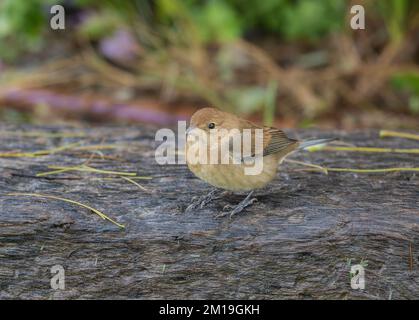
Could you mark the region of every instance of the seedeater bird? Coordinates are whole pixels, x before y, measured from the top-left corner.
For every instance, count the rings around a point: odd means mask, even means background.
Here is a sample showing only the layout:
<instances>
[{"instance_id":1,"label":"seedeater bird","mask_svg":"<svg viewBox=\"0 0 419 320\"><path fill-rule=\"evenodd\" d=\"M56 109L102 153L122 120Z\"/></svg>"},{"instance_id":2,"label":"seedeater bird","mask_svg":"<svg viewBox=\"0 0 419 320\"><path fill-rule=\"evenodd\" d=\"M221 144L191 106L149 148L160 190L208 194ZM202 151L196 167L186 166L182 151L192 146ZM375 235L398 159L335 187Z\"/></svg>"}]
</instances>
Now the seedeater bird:
<instances>
[{"instance_id":1,"label":"seedeater bird","mask_svg":"<svg viewBox=\"0 0 419 320\"><path fill-rule=\"evenodd\" d=\"M286 156L295 151L312 146L326 143L336 139L320 139L300 141L288 138L284 132L276 128L263 126L259 126L249 121L240 118L233 114L221 111L215 108L203 108L194 113L190 121L190 125L187 130L186 155L186 161L189 168L197 177L205 181L214 187L229 191L237 192L242 191L250 191L247 197L234 208L230 213L231 217L253 203L256 199L251 197L254 191L265 186L275 178L279 164L283 161ZM258 174L252 175L246 174L245 169L249 165L245 163L244 158L237 163L197 163L191 160L192 143L190 137L199 133L207 136L209 142L212 131L217 130L221 131L225 128L229 132L241 133L248 129L253 133L259 128L262 133L262 141L260 150L263 163L262 169ZM202 197L188 207L187 211L199 207L203 208L206 204L217 198L215 189L207 195ZM253 156L257 156L256 145L256 141L252 140L250 148ZM212 147L210 143L202 147L207 149L208 156ZM221 148L222 140L217 140L216 148ZM231 144L232 137L223 140ZM225 215L229 213L224 213L219 216Z\"/></svg>"}]
</instances>

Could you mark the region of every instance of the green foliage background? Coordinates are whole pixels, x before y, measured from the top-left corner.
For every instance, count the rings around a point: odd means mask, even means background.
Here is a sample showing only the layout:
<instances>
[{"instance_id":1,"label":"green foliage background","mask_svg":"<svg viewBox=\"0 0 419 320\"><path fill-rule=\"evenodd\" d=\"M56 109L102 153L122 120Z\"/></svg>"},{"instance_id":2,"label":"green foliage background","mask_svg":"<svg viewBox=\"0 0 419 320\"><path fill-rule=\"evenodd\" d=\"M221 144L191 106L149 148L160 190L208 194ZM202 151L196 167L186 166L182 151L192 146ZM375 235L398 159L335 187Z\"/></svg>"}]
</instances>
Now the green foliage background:
<instances>
[{"instance_id":1,"label":"green foliage background","mask_svg":"<svg viewBox=\"0 0 419 320\"><path fill-rule=\"evenodd\" d=\"M303 41L319 47L325 39L334 34L344 34L348 6L350 2L346 0L269 0L253 1L231 0L130 0L123 1L111 0L75 0L65 2L66 7L69 3L73 8L86 9L96 13L78 28L79 34L91 40L97 40L108 35L121 25L132 26L140 22L164 38L168 36L167 30L172 30L169 36L176 38L179 43L197 43L201 45L229 43L237 39L251 35L256 38L262 36L275 37L278 41L290 44ZM61 2L56 0L1 0L0 5L0 59L9 62L18 61L19 55L24 52L36 52L45 46L45 33L49 26L49 6ZM377 17L382 21L390 42L397 43L404 37L408 27L417 16L419 9L419 1L411 0L371 0L361 2L366 5L367 15ZM229 98L241 105L244 110L250 112L262 105L267 111L272 112L278 84L270 82L266 88L256 87L229 93ZM413 71L395 75L391 82L394 89L409 95L409 108L412 113L419 113L419 75ZM269 122L270 117L266 115L266 121Z\"/></svg>"}]
</instances>

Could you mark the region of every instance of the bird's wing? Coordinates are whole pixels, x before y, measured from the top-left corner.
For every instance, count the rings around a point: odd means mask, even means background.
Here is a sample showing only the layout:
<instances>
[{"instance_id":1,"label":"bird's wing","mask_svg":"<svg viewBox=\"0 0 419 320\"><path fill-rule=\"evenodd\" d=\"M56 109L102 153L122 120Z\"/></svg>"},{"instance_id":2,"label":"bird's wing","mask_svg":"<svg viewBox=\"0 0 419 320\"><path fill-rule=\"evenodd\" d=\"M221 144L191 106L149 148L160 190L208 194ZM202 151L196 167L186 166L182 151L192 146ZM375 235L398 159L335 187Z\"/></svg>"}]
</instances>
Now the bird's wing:
<instances>
[{"instance_id":1,"label":"bird's wing","mask_svg":"<svg viewBox=\"0 0 419 320\"><path fill-rule=\"evenodd\" d=\"M284 132L278 129L270 127L263 127L264 138L263 145L264 145L263 152L263 156L265 156L283 151L292 145L296 145L298 141L293 139L288 138Z\"/></svg>"},{"instance_id":2,"label":"bird's wing","mask_svg":"<svg viewBox=\"0 0 419 320\"><path fill-rule=\"evenodd\" d=\"M262 143L263 156L266 156L287 150L294 150L289 148L289 147L293 146L297 147L299 141L292 139L288 138L284 132L276 128L270 127L260 127L248 121L242 121L242 129L252 129L252 140L251 151L252 157L259 153L257 149L261 150L260 147L256 148L256 135L255 130L259 129L263 129L263 145Z\"/></svg>"}]
</instances>

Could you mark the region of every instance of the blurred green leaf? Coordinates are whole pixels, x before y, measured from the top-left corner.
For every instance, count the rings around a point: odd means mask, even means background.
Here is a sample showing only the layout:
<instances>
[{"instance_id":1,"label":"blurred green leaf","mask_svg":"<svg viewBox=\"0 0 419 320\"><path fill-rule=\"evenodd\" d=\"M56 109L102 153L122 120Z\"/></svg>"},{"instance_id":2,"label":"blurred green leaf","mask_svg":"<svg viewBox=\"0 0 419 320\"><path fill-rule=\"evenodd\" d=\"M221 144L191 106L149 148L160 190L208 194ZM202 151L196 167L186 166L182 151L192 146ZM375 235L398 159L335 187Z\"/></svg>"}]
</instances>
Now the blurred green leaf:
<instances>
[{"instance_id":1,"label":"blurred green leaf","mask_svg":"<svg viewBox=\"0 0 419 320\"><path fill-rule=\"evenodd\" d=\"M255 29L269 32L281 35L288 39L292 40L304 38L317 38L333 32L337 32L341 30L345 21L344 17L347 12L347 1L343 0L324 0L320 1L306 0L268 0L248 2L239 0L228 0L227 2L232 4L239 14L241 18L244 30Z\"/></svg>"},{"instance_id":2,"label":"blurred green leaf","mask_svg":"<svg viewBox=\"0 0 419 320\"><path fill-rule=\"evenodd\" d=\"M391 82L394 88L398 90L406 92L410 94L409 101L409 108L411 112L415 113L419 113L419 74L413 72L407 73L401 73L396 75L392 78Z\"/></svg>"},{"instance_id":3,"label":"blurred green leaf","mask_svg":"<svg viewBox=\"0 0 419 320\"><path fill-rule=\"evenodd\" d=\"M390 37L393 42L399 42L403 37L407 23L407 18L410 0L388 0L386 1L380 1L379 5L384 16L388 31L389 31Z\"/></svg>"},{"instance_id":4,"label":"blurred green leaf","mask_svg":"<svg viewBox=\"0 0 419 320\"><path fill-rule=\"evenodd\" d=\"M91 40L98 40L113 33L117 28L123 24L122 22L115 13L105 10L98 14L94 14L90 16L78 27L78 31L82 36Z\"/></svg>"},{"instance_id":5,"label":"blurred green leaf","mask_svg":"<svg viewBox=\"0 0 419 320\"><path fill-rule=\"evenodd\" d=\"M243 87L239 89L233 89L228 91L227 96L230 105L232 105L239 113L248 114L258 111L263 111L263 118L265 125L272 125L276 108L276 102L278 83L275 81L270 81L266 87Z\"/></svg>"},{"instance_id":6,"label":"blurred green leaf","mask_svg":"<svg viewBox=\"0 0 419 320\"><path fill-rule=\"evenodd\" d=\"M391 80L393 85L396 89L403 90L409 90L415 92L413 93L419 94L419 74L417 73L412 72L408 73L400 73L393 76L392 80Z\"/></svg>"},{"instance_id":7,"label":"blurred green leaf","mask_svg":"<svg viewBox=\"0 0 419 320\"><path fill-rule=\"evenodd\" d=\"M225 2L221 1L210 1L205 5L197 16L196 22L199 28L199 30L204 42L215 41L225 42L233 40L240 36L242 31L240 21L232 7Z\"/></svg>"},{"instance_id":8,"label":"blurred green leaf","mask_svg":"<svg viewBox=\"0 0 419 320\"><path fill-rule=\"evenodd\" d=\"M419 95L414 95L410 97L409 102L409 108L412 113L419 114Z\"/></svg>"},{"instance_id":9,"label":"blurred green leaf","mask_svg":"<svg viewBox=\"0 0 419 320\"><path fill-rule=\"evenodd\" d=\"M263 114L264 124L267 126L272 126L275 117L276 103L278 85L277 81L271 80L273 81L270 81L266 90L265 97L264 113Z\"/></svg>"},{"instance_id":10,"label":"blurred green leaf","mask_svg":"<svg viewBox=\"0 0 419 320\"><path fill-rule=\"evenodd\" d=\"M316 124L315 123L312 119L306 118L307 119L303 119L298 125L299 128L307 129L312 127Z\"/></svg>"},{"instance_id":11,"label":"blurred green leaf","mask_svg":"<svg viewBox=\"0 0 419 320\"><path fill-rule=\"evenodd\" d=\"M175 19L184 18L187 13L186 10L188 9L182 4L184 3L177 1L179 0L157 0L157 9L160 19L165 19L170 18Z\"/></svg>"},{"instance_id":12,"label":"blurred green leaf","mask_svg":"<svg viewBox=\"0 0 419 320\"><path fill-rule=\"evenodd\" d=\"M266 89L262 87L248 87L246 88L242 88L238 89L230 90L227 95L231 105L233 105L240 113L247 114L257 111L262 109L265 103L266 95Z\"/></svg>"},{"instance_id":13,"label":"blurred green leaf","mask_svg":"<svg viewBox=\"0 0 419 320\"><path fill-rule=\"evenodd\" d=\"M19 124L24 123L31 123L32 121L32 116L28 113L20 112L6 106L1 106L0 111L0 120L9 123Z\"/></svg>"},{"instance_id":14,"label":"blurred green leaf","mask_svg":"<svg viewBox=\"0 0 419 320\"><path fill-rule=\"evenodd\" d=\"M7 59L11 59L22 50L33 49L31 50L38 49L41 42L41 32L49 25L43 5L50 3L50 0L35 0L31 1L11 0L0 1L0 42L8 42L9 46L2 46L0 53L0 57Z\"/></svg>"}]
</instances>

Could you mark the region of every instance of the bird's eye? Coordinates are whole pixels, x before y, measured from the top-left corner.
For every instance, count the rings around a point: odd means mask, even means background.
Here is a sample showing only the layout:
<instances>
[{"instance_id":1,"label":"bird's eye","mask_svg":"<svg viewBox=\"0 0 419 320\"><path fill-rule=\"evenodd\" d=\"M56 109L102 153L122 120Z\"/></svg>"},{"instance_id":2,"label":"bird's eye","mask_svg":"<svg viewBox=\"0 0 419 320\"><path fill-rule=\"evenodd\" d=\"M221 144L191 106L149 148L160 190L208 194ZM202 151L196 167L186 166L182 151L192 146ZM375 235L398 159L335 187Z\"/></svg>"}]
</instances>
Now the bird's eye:
<instances>
[{"instance_id":1,"label":"bird's eye","mask_svg":"<svg viewBox=\"0 0 419 320\"><path fill-rule=\"evenodd\" d=\"M208 124L208 128L210 129L214 129L215 127L215 123L212 122Z\"/></svg>"}]
</instances>

